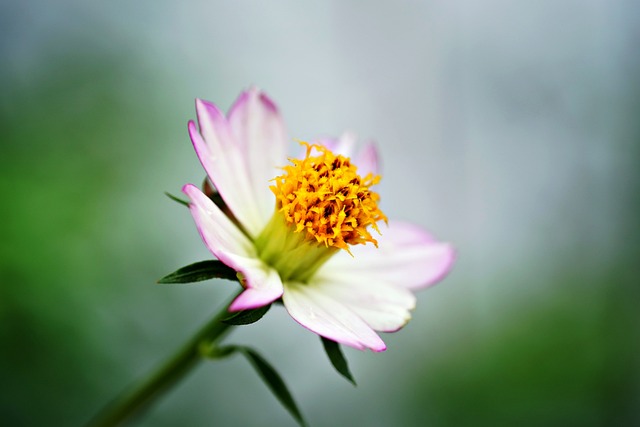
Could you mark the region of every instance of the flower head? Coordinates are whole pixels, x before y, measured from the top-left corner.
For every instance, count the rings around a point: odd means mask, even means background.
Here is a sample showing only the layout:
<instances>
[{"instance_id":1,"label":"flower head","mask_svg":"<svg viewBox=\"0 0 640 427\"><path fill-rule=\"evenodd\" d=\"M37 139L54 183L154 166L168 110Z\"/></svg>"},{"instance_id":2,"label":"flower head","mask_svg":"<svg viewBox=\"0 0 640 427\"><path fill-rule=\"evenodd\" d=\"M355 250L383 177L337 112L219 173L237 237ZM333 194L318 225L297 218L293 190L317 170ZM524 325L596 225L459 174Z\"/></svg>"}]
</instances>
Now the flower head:
<instances>
[{"instance_id":1,"label":"flower head","mask_svg":"<svg viewBox=\"0 0 640 427\"><path fill-rule=\"evenodd\" d=\"M358 153L354 153L355 139L348 134L337 140L326 140L313 144L302 142L306 149L301 158L286 158L288 139L277 107L265 94L253 88L241 94L226 116L212 103L196 100L199 130L193 121L189 122L189 132L200 161L228 209L224 211L194 185L188 184L182 189L190 199L190 209L205 244L216 257L241 274L244 290L229 307L233 311L261 307L281 298L289 314L304 327L326 338L360 349L384 350L387 346L374 331L393 332L406 324L415 305L414 290L434 284L448 274L454 259L454 249L448 244L438 242L421 228L401 222L389 221L378 205L380 197L373 188L378 182L376 149L371 143Z\"/></svg>"},{"instance_id":2,"label":"flower head","mask_svg":"<svg viewBox=\"0 0 640 427\"><path fill-rule=\"evenodd\" d=\"M276 184L270 187L276 197L276 208L284 217L286 222L295 227L295 232L306 230L308 236L327 247L335 247L349 251L349 245L371 242L377 246L377 241L373 239L368 229L369 225L379 232L376 222L387 218L376 206L380 195L370 190L371 186L379 182L380 177L369 174L365 179L357 173L357 167L351 163L349 159L341 155L335 155L325 147L318 145L312 145L302 142L307 148L306 156L302 160L291 159L293 165L283 167L286 173L275 178ZM319 156L310 156L310 152L314 148L321 152Z\"/></svg>"}]
</instances>

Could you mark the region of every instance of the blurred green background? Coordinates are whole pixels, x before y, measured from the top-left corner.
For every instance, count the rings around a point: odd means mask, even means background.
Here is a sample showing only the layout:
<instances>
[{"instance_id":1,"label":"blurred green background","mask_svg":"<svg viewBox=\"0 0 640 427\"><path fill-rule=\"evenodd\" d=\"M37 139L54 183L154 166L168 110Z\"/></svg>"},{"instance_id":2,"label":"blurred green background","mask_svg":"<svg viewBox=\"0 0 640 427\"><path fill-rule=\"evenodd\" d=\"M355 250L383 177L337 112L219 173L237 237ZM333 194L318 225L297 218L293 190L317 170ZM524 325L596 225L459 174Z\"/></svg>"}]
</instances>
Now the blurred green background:
<instances>
[{"instance_id":1,"label":"blurred green background","mask_svg":"<svg viewBox=\"0 0 640 427\"><path fill-rule=\"evenodd\" d=\"M105 403L168 356L236 292L233 283L214 281L178 288L156 285L155 280L183 265L209 257L186 210L162 194L205 177L187 138L186 121L195 117L194 97L209 99L226 109L241 90L254 83L268 92L281 107L292 138L306 139L353 130L378 142L383 160L382 206L388 216L417 222L458 247L459 259L452 274L437 287L421 293L412 322L400 332L383 336L390 349L381 354L344 350L359 384L355 389L332 371L317 337L296 325L279 306L257 324L236 330L228 341L253 345L280 371L312 426L619 426L640 425L640 252L639 248L640 60L638 49L640 7L631 1L451 2L258 2L96 2L27 0L0 4L0 193L0 424L10 426L81 426ZM142 426L295 425L243 359L201 365L138 421Z\"/></svg>"}]
</instances>

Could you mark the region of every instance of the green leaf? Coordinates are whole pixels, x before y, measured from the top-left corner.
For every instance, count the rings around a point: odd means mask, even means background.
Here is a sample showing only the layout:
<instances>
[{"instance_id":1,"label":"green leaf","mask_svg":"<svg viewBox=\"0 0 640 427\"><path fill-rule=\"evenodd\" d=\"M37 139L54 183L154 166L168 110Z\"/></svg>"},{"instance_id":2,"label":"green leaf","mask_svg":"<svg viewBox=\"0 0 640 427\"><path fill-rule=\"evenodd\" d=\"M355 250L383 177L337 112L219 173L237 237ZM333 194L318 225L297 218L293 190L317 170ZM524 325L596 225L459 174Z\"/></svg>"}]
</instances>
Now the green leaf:
<instances>
[{"instance_id":1,"label":"green leaf","mask_svg":"<svg viewBox=\"0 0 640 427\"><path fill-rule=\"evenodd\" d=\"M347 361L342 352L338 343L323 337L321 337L322 342L326 353L335 369L344 377L349 381L355 386L357 385L349 369Z\"/></svg>"},{"instance_id":2,"label":"green leaf","mask_svg":"<svg viewBox=\"0 0 640 427\"><path fill-rule=\"evenodd\" d=\"M254 309L240 311L232 314L232 315L222 320L222 322L227 324L234 325L246 325L254 323L261 319L267 312L270 308L271 304L265 306Z\"/></svg>"},{"instance_id":3,"label":"green leaf","mask_svg":"<svg viewBox=\"0 0 640 427\"><path fill-rule=\"evenodd\" d=\"M164 194L174 201L175 201L187 207L189 207L189 202L177 197L173 195L168 192L164 192Z\"/></svg>"},{"instance_id":4,"label":"green leaf","mask_svg":"<svg viewBox=\"0 0 640 427\"><path fill-rule=\"evenodd\" d=\"M275 396L299 424L303 427L307 425L291 394L280 376L268 362L254 350L244 346L231 345L222 347L212 346L208 348L203 348L202 355L212 359L220 359L225 358L234 353L239 353L245 356L271 391L273 392Z\"/></svg>"},{"instance_id":5,"label":"green leaf","mask_svg":"<svg viewBox=\"0 0 640 427\"><path fill-rule=\"evenodd\" d=\"M250 348L237 346L238 351L242 352L249 361L254 367L260 376L279 401L290 413L297 422L302 426L307 425L292 396L288 390L284 382L280 376L269 363L256 352Z\"/></svg>"},{"instance_id":6,"label":"green leaf","mask_svg":"<svg viewBox=\"0 0 640 427\"><path fill-rule=\"evenodd\" d=\"M199 262L183 267L157 281L161 284L190 283L216 278L231 280L237 281L237 272L220 261L216 260L209 260Z\"/></svg>"}]
</instances>

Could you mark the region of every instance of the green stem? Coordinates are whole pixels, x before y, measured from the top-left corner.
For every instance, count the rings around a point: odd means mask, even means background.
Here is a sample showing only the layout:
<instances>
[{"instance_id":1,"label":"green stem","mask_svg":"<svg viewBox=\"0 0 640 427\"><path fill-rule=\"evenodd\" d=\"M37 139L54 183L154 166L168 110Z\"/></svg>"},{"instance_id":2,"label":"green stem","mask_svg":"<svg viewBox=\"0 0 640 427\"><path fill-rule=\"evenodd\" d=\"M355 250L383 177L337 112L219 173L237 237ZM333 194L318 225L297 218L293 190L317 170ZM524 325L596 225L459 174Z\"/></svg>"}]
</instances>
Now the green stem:
<instances>
[{"instance_id":1,"label":"green stem","mask_svg":"<svg viewBox=\"0 0 640 427\"><path fill-rule=\"evenodd\" d=\"M202 359L200 352L201 346L205 344L212 344L221 339L229 330L232 326L221 322L224 318L229 317L226 305L213 319L200 330L172 357L163 365L138 385L124 392L94 417L86 427L108 427L120 425L141 412L179 380Z\"/></svg>"}]
</instances>

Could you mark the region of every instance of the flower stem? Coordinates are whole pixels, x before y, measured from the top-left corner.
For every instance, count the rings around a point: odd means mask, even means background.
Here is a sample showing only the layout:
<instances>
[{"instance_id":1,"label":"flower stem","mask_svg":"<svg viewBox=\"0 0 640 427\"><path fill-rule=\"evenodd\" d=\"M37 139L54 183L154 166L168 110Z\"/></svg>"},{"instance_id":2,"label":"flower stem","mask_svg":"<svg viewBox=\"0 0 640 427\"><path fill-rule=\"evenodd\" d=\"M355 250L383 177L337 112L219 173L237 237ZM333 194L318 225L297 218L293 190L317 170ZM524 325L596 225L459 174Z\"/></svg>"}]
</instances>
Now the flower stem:
<instances>
[{"instance_id":1,"label":"flower stem","mask_svg":"<svg viewBox=\"0 0 640 427\"><path fill-rule=\"evenodd\" d=\"M181 348L169 359L147 378L135 386L125 391L101 411L88 423L87 427L108 427L120 425L139 414L151 404L195 366L203 358L200 352L203 345L211 345L218 341L228 332L232 325L221 322L229 315L226 304L223 309L208 323L201 329Z\"/></svg>"}]
</instances>

